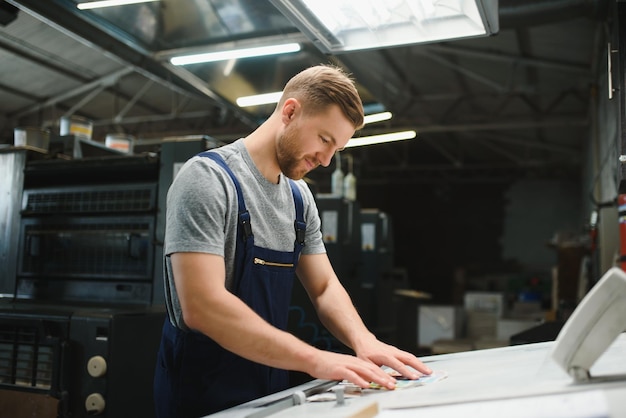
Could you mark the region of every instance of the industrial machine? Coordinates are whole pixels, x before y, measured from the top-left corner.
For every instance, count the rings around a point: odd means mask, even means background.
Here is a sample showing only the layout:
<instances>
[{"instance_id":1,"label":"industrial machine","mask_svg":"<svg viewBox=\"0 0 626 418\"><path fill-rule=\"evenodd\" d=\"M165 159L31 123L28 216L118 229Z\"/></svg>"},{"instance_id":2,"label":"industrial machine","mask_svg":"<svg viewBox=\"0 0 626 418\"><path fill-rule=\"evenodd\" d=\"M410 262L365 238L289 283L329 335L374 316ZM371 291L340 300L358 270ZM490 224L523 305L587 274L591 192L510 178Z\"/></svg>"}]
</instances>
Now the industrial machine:
<instances>
[{"instance_id":1,"label":"industrial machine","mask_svg":"<svg viewBox=\"0 0 626 418\"><path fill-rule=\"evenodd\" d=\"M217 145L210 138L203 137L159 142L156 152L148 151L132 155L107 154L77 159L55 158L26 149L5 149L0 152L0 222L3 228L0 255L4 267L0 272L0 410L13 418L30 416L62 418L97 415L105 417L153 417L152 379L163 321L165 317L162 264L166 193L178 167L191 156Z\"/></svg>"}]
</instances>

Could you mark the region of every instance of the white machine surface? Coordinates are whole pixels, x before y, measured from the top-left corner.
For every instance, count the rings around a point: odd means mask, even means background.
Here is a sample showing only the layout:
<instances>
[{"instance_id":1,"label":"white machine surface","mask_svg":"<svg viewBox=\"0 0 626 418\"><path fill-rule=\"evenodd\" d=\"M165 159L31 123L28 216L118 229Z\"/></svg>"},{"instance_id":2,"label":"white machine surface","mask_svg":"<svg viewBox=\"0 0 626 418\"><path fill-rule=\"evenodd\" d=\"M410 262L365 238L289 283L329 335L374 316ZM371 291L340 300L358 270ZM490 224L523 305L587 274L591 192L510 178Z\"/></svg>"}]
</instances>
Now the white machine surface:
<instances>
[{"instance_id":1,"label":"white machine surface","mask_svg":"<svg viewBox=\"0 0 626 418\"><path fill-rule=\"evenodd\" d=\"M557 363L577 381L589 380L591 367L618 335L626 330L626 272L615 266L608 271L603 276L578 305L559 334L554 346L552 356Z\"/></svg>"},{"instance_id":2,"label":"white machine surface","mask_svg":"<svg viewBox=\"0 0 626 418\"><path fill-rule=\"evenodd\" d=\"M551 353L555 342L548 342L423 357L423 361L433 370L447 374L447 378L421 386L390 391L385 390L369 391L356 398L346 397L342 405L335 401L319 402L302 402L304 393L314 387L327 382L317 380L211 415L220 418L308 418L312 417L335 418L406 418L418 416L422 418L455 416L559 418L598 417L626 418L626 333L621 333L592 366L590 380L578 383L553 360Z\"/></svg>"}]
</instances>

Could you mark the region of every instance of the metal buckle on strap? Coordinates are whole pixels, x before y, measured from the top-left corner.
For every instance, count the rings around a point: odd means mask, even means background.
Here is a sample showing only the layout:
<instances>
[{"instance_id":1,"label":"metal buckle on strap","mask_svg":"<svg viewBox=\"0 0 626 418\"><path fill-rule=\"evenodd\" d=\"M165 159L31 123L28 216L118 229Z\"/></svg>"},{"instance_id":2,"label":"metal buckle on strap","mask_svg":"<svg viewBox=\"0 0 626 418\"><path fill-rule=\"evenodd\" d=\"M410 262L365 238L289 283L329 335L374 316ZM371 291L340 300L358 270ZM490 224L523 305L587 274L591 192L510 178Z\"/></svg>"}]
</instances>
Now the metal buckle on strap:
<instances>
[{"instance_id":1,"label":"metal buckle on strap","mask_svg":"<svg viewBox=\"0 0 626 418\"><path fill-rule=\"evenodd\" d=\"M250 219L250 215L248 211L244 211L246 212L241 212L239 215L239 219L243 229L243 238L246 239L251 236L252 236L252 231Z\"/></svg>"},{"instance_id":2,"label":"metal buckle on strap","mask_svg":"<svg viewBox=\"0 0 626 418\"><path fill-rule=\"evenodd\" d=\"M295 222L294 220L294 225L296 233L296 240L297 244L303 246L305 242L306 223L296 220Z\"/></svg>"}]
</instances>

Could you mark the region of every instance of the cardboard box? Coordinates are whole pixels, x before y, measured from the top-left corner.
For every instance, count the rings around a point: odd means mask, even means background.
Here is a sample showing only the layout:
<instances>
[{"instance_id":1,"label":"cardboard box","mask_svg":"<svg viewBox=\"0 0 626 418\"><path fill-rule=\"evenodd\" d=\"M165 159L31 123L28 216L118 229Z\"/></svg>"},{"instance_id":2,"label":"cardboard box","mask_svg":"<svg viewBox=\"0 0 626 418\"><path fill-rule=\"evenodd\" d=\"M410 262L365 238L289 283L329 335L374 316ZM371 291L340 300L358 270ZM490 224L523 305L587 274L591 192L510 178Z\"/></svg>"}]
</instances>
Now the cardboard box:
<instances>
[{"instance_id":1,"label":"cardboard box","mask_svg":"<svg viewBox=\"0 0 626 418\"><path fill-rule=\"evenodd\" d=\"M471 351L475 349L474 341L467 339L457 339L453 340L447 339L441 339L433 341L431 348L431 354L444 354L455 353L460 352Z\"/></svg>"},{"instance_id":2,"label":"cardboard box","mask_svg":"<svg viewBox=\"0 0 626 418\"><path fill-rule=\"evenodd\" d=\"M497 319L497 325L496 334L497 338L503 340L509 340L511 336L534 327L541 324L541 320L529 319L501 318Z\"/></svg>"},{"instance_id":3,"label":"cardboard box","mask_svg":"<svg viewBox=\"0 0 626 418\"><path fill-rule=\"evenodd\" d=\"M490 339L496 337L498 314L493 312L488 312L466 311L467 321L467 337L473 339Z\"/></svg>"},{"instance_id":4,"label":"cardboard box","mask_svg":"<svg viewBox=\"0 0 626 418\"><path fill-rule=\"evenodd\" d=\"M463 336L464 322L464 311L462 307L456 306L420 305L418 312L418 346L427 347L431 346L434 341L443 339L452 340Z\"/></svg>"},{"instance_id":5,"label":"cardboard box","mask_svg":"<svg viewBox=\"0 0 626 418\"><path fill-rule=\"evenodd\" d=\"M495 314L497 317L501 317L505 312L505 301L504 294L500 292L476 292L472 291L470 292L466 292L464 296L464 306L466 311L471 312L475 312Z\"/></svg>"}]
</instances>

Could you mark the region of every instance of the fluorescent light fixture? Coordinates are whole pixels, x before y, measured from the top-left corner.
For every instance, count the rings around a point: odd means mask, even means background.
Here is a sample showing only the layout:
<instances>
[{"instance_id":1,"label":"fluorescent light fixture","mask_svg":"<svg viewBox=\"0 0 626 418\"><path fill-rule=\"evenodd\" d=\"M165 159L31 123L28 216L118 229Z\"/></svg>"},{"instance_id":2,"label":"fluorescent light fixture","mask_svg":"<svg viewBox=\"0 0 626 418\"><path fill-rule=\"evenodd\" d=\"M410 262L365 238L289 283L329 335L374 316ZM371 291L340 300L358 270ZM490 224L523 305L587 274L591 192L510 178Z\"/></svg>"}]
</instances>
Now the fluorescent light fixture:
<instances>
[{"instance_id":1,"label":"fluorescent light fixture","mask_svg":"<svg viewBox=\"0 0 626 418\"><path fill-rule=\"evenodd\" d=\"M161 0L104 0L102 1L95 1L77 4L77 8L81 10L85 10L99 8L118 6L150 2L159 1Z\"/></svg>"},{"instance_id":2,"label":"fluorescent light fixture","mask_svg":"<svg viewBox=\"0 0 626 418\"><path fill-rule=\"evenodd\" d=\"M282 95L282 90L277 92L274 92L256 95L247 96L243 96L236 99L236 104L240 107L247 107L261 105L278 103ZM364 124L373 123L388 120L392 118L392 112L381 112L364 116Z\"/></svg>"},{"instance_id":3,"label":"fluorescent light fixture","mask_svg":"<svg viewBox=\"0 0 626 418\"><path fill-rule=\"evenodd\" d=\"M220 51L182 56L174 57L170 59L171 64L176 65L184 65L219 61L245 58L298 52L301 48L299 43L288 43L268 46L244 48L233 50Z\"/></svg>"},{"instance_id":4,"label":"fluorescent light fixture","mask_svg":"<svg viewBox=\"0 0 626 418\"><path fill-rule=\"evenodd\" d=\"M412 139L416 137L417 133L413 129L408 131L403 131L391 133L369 136L365 137L351 138L345 147L346 148L376 144L395 141Z\"/></svg>"},{"instance_id":5,"label":"fluorescent light fixture","mask_svg":"<svg viewBox=\"0 0 626 418\"><path fill-rule=\"evenodd\" d=\"M274 6L290 20L324 53L337 53L355 50L381 48L399 45L433 42L470 37L487 36L498 32L498 0L389 0L385 1L375 0L270 0Z\"/></svg>"},{"instance_id":6,"label":"fluorescent light fixture","mask_svg":"<svg viewBox=\"0 0 626 418\"><path fill-rule=\"evenodd\" d=\"M239 107L244 107L260 105L268 104L277 103L282 95L282 91L263 94L248 96L243 96L236 99L236 102Z\"/></svg>"},{"instance_id":7,"label":"fluorescent light fixture","mask_svg":"<svg viewBox=\"0 0 626 418\"><path fill-rule=\"evenodd\" d=\"M364 124L379 122L391 119L392 117L392 113L390 112L380 112L382 113L378 113L367 115L365 115L364 120Z\"/></svg>"}]
</instances>

